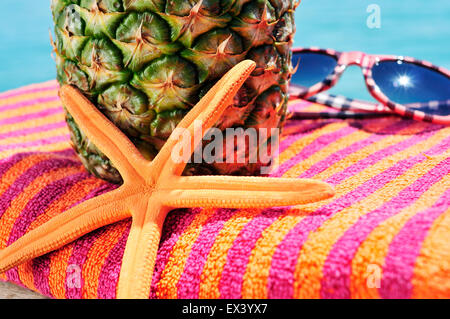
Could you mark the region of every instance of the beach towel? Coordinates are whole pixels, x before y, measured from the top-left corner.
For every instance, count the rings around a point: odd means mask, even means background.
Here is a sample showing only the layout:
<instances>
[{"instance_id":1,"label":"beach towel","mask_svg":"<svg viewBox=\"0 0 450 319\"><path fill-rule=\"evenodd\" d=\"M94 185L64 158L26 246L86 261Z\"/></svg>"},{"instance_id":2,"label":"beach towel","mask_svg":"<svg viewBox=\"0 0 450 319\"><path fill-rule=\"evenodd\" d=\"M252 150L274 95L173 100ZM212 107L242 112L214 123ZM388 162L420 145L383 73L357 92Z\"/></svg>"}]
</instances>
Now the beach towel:
<instances>
[{"instance_id":1,"label":"beach towel","mask_svg":"<svg viewBox=\"0 0 450 319\"><path fill-rule=\"evenodd\" d=\"M271 177L311 178L326 181L335 187L336 197L317 203L287 208L237 210L229 209L178 209L171 212L165 222L149 298L450 298L450 127L391 117L361 120L318 119L314 120L289 120L283 129L278 160ZM87 173L71 146L62 107L57 95L58 87L55 80L25 87L0 94L0 248L6 247L33 229L81 202L117 188ZM0 280L7 280L53 298L114 298L125 245L130 227L130 219L97 230L58 250L23 264L0 275ZM322 111L326 107L301 100L291 100L289 108L300 111Z\"/></svg>"}]
</instances>

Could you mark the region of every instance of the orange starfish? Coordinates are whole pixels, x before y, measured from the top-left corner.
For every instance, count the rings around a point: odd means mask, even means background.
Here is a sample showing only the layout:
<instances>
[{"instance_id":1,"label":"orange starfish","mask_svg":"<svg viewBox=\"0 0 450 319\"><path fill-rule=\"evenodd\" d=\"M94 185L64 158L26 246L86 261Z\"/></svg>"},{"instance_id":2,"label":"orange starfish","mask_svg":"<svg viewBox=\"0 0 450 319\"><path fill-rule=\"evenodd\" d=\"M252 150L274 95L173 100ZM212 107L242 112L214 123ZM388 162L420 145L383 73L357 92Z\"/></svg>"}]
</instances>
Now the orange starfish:
<instances>
[{"instance_id":1,"label":"orange starfish","mask_svg":"<svg viewBox=\"0 0 450 319\"><path fill-rule=\"evenodd\" d=\"M80 127L99 149L107 156L122 175L124 183L118 189L84 202L31 231L8 247L0 251L0 272L4 272L22 263L57 249L98 228L127 218L132 217L132 226L126 246L117 291L118 298L148 298L150 290L152 276L163 224L167 214L171 209L183 207L263 208L277 206L304 204L328 198L335 193L328 184L313 180L256 177L212 176L181 176L186 164L173 162L171 152L180 139L172 134L154 160L150 162L145 159L126 136L110 122L75 88L65 85L60 91L61 100ZM234 96L256 66L253 61L244 61L237 65L221 79L183 119L177 127L186 129L194 136L194 120L201 120L203 133L215 124L227 106L231 104ZM195 150L194 138L191 138L191 150Z\"/></svg>"}]
</instances>

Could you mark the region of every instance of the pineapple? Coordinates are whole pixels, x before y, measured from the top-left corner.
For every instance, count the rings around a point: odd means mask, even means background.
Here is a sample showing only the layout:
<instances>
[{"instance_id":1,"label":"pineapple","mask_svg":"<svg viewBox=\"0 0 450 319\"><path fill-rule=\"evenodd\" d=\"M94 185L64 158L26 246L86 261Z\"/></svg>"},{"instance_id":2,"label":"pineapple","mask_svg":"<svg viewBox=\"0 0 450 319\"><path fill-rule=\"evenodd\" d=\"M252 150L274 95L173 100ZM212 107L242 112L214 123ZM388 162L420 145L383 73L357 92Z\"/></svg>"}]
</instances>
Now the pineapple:
<instances>
[{"instance_id":1,"label":"pineapple","mask_svg":"<svg viewBox=\"0 0 450 319\"><path fill-rule=\"evenodd\" d=\"M215 82L237 63L245 59L256 61L256 68L216 126L222 130L229 127L277 128L281 126L285 118L288 97L287 88L292 72L291 59L291 48L294 31L294 10L297 4L292 0L53 0L51 5L55 26L55 39L53 43L57 68L57 78L60 84L69 84L78 88L105 115L128 136L146 158L153 158L182 118L201 98ZM86 137L67 112L66 117L74 147L87 169L98 177L116 183L122 182L120 175L107 158ZM242 164L204 163L188 165L185 174L233 174L254 175L260 164Z\"/></svg>"}]
</instances>

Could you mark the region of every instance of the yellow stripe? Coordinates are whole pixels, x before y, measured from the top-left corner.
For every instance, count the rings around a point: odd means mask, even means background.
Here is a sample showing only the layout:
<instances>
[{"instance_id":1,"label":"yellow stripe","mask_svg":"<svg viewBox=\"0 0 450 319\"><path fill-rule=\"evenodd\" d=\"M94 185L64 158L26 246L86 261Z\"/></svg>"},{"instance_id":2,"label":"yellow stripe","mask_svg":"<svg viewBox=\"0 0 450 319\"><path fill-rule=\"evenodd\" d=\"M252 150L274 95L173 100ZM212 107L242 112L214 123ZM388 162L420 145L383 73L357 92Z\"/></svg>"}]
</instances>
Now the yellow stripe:
<instances>
[{"instance_id":1,"label":"yellow stripe","mask_svg":"<svg viewBox=\"0 0 450 319\"><path fill-rule=\"evenodd\" d=\"M9 138L0 140L0 148L5 146L31 142L37 141L43 139L50 138L54 137L68 134L68 131L66 127L61 127L63 128L57 128L46 131L40 132L35 133L24 136L14 137Z\"/></svg>"},{"instance_id":2,"label":"yellow stripe","mask_svg":"<svg viewBox=\"0 0 450 319\"><path fill-rule=\"evenodd\" d=\"M390 135L355 152L351 154L339 161L331 165L325 170L315 176L315 178L323 180L327 179L351 165L377 152L401 142L413 136L409 135L402 135L400 131L399 134ZM416 127L423 124L418 123L416 124L412 124L413 127ZM404 128L406 132L413 128Z\"/></svg>"},{"instance_id":3,"label":"yellow stripe","mask_svg":"<svg viewBox=\"0 0 450 319\"><path fill-rule=\"evenodd\" d=\"M0 109L1 111L1 106L21 103L38 99L43 98L53 97L58 95L58 90L54 89L55 90L50 90L39 92L22 94L7 98L2 98L0 95Z\"/></svg>"},{"instance_id":4,"label":"yellow stripe","mask_svg":"<svg viewBox=\"0 0 450 319\"><path fill-rule=\"evenodd\" d=\"M43 111L50 109L56 108L61 106L61 102L58 100L54 101L52 101L43 103L35 104L29 106L23 107L5 112L0 112L0 120L27 115L30 114ZM63 111L62 107L61 109L61 113Z\"/></svg>"},{"instance_id":5,"label":"yellow stripe","mask_svg":"<svg viewBox=\"0 0 450 319\"><path fill-rule=\"evenodd\" d=\"M416 165L404 174L391 181L362 201L351 206L341 211L323 224L317 231L310 234L302 249L297 265L295 275L295 298L320 298L320 283L322 276L322 268L326 258L332 246L352 224L356 222L359 217L382 205L387 200L399 193L404 187L425 173L427 167L430 168L430 161L425 161ZM427 140L389 158L381 161L358 174L348 179L342 184L337 187L337 192L341 197L343 193L348 193L366 181L372 178L390 167L400 160L406 157L411 157L419 154L424 150L436 145L448 136L441 131ZM310 205L304 210L308 211L315 206L314 212L321 204ZM438 161L435 159L431 162L436 164Z\"/></svg>"},{"instance_id":6,"label":"yellow stripe","mask_svg":"<svg viewBox=\"0 0 450 319\"><path fill-rule=\"evenodd\" d=\"M329 199L316 203L308 204L302 206L302 209L308 212L312 213L321 207L348 193L387 169L399 161L411 157L421 154L426 150L439 143L450 134L450 128L448 129L443 129L427 139L416 144L412 145L401 151L379 160L373 165L368 167L354 175L347 178L335 187L336 194L334 198ZM334 174L344 169L365 157L360 157L356 160L353 156L349 156L343 161L339 167L340 169L335 168ZM314 178L319 178L317 174Z\"/></svg>"},{"instance_id":7,"label":"yellow stripe","mask_svg":"<svg viewBox=\"0 0 450 319\"><path fill-rule=\"evenodd\" d=\"M201 275L199 294L199 299L216 299L220 298L220 293L219 286L223 269L224 269L227 259L227 253L242 230L256 215L260 214L260 210L241 210L224 223L224 225L217 236L210 250Z\"/></svg>"},{"instance_id":8,"label":"yellow stripe","mask_svg":"<svg viewBox=\"0 0 450 319\"><path fill-rule=\"evenodd\" d=\"M177 299L177 288L176 284L183 273L186 261L191 251L193 245L196 241L201 231L202 227L209 218L215 213L215 209L205 209L195 216L194 220L179 238L172 250L172 254L169 259L161 275L161 279L158 283L156 293L158 298L171 299Z\"/></svg>"},{"instance_id":9,"label":"yellow stripe","mask_svg":"<svg viewBox=\"0 0 450 319\"><path fill-rule=\"evenodd\" d=\"M1 125L0 128L0 134L5 133L22 130L29 128L37 127L40 126L53 123L64 121L64 117L65 118L63 113L58 113L60 114L54 114L49 116L41 117L37 118L39 119L32 119L25 121L13 124Z\"/></svg>"},{"instance_id":10,"label":"yellow stripe","mask_svg":"<svg viewBox=\"0 0 450 319\"><path fill-rule=\"evenodd\" d=\"M281 164L290 159L300 152L303 149L310 144L315 140L325 134L332 133L348 125L346 122L339 122L337 123L333 123L316 130L310 134L307 135L300 138L293 143L279 155L278 160L280 164ZM289 177L287 174L285 177Z\"/></svg>"},{"instance_id":11,"label":"yellow stripe","mask_svg":"<svg viewBox=\"0 0 450 319\"><path fill-rule=\"evenodd\" d=\"M314 232L310 233L307 240L302 247L296 267L295 276L295 298L320 298L321 281L323 277L322 269L327 257L333 246L351 226L355 224L361 217L380 207L399 193L406 187L425 174L437 164L441 160L434 160L431 162L426 160L416 165L403 174L385 185L361 201L354 204L342 210L326 221Z\"/></svg>"},{"instance_id":12,"label":"yellow stripe","mask_svg":"<svg viewBox=\"0 0 450 319\"><path fill-rule=\"evenodd\" d=\"M433 205L442 195L446 190L450 182L450 176L446 176L441 180L434 184L425 192L410 206L405 208L400 212L384 221L372 231L370 235L361 243L352 261L351 290L352 298L380 298L379 294L377 289L367 284L368 267L371 265L377 265L381 271L391 242L404 226L406 222L418 213L425 210Z\"/></svg>"},{"instance_id":13,"label":"yellow stripe","mask_svg":"<svg viewBox=\"0 0 450 319\"><path fill-rule=\"evenodd\" d=\"M277 219L277 220L264 230L261 236L256 243L254 248L251 253L243 279L242 296L245 299L268 299L268 279L269 279L273 256L277 248L288 233L305 217L301 210L291 209Z\"/></svg>"}]
</instances>

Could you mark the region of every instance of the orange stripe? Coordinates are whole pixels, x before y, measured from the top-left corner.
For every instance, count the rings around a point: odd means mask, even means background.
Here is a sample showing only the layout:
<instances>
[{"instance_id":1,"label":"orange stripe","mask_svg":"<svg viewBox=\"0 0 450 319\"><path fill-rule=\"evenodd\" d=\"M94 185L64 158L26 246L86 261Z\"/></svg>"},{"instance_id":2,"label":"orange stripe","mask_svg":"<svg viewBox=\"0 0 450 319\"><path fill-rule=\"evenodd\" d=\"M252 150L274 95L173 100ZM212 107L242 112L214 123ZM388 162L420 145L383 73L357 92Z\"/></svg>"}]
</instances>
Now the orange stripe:
<instances>
[{"instance_id":1,"label":"orange stripe","mask_svg":"<svg viewBox=\"0 0 450 319\"><path fill-rule=\"evenodd\" d=\"M447 299L450 295L450 242L449 238L450 230L450 208L437 219L436 219L428 232L427 236L422 245L420 253L416 261L412 282L413 288L412 298L440 298Z\"/></svg>"},{"instance_id":2,"label":"orange stripe","mask_svg":"<svg viewBox=\"0 0 450 319\"><path fill-rule=\"evenodd\" d=\"M158 282L156 294L158 298L169 299L177 299L177 288L176 284L179 280L184 270L186 261L190 254L193 245L197 239L205 222L215 213L215 209L205 209L196 215L193 221L180 237L174 246L170 257L161 275L161 280Z\"/></svg>"},{"instance_id":3,"label":"orange stripe","mask_svg":"<svg viewBox=\"0 0 450 319\"><path fill-rule=\"evenodd\" d=\"M95 240L88 253L85 264L83 264L82 275L84 279L84 285L82 295L82 299L93 299L98 298L98 291L99 279L102 268L111 250L114 248L121 238L128 225L127 221L122 221L116 224L108 226L104 233Z\"/></svg>"},{"instance_id":4,"label":"orange stripe","mask_svg":"<svg viewBox=\"0 0 450 319\"><path fill-rule=\"evenodd\" d=\"M52 154L44 154L40 155L37 155L25 158L18 162L14 165L6 172L5 172L1 178L0 189L0 196L2 196L5 191L10 188L10 187L21 174L40 162L51 158Z\"/></svg>"},{"instance_id":5,"label":"orange stripe","mask_svg":"<svg viewBox=\"0 0 450 319\"><path fill-rule=\"evenodd\" d=\"M291 209L284 214L276 221L264 230L260 238L256 243L254 248L251 253L244 277L242 291L242 297L245 299L268 299L268 280L272 263L273 256L278 246L289 232L303 219L304 215L301 210Z\"/></svg>"},{"instance_id":6,"label":"orange stripe","mask_svg":"<svg viewBox=\"0 0 450 319\"><path fill-rule=\"evenodd\" d=\"M61 299L65 299L66 289L66 281L67 269L69 265L70 255L71 257L74 244L72 243L54 251L51 255L49 269L48 282L51 294L56 298Z\"/></svg>"},{"instance_id":7,"label":"orange stripe","mask_svg":"<svg viewBox=\"0 0 450 319\"><path fill-rule=\"evenodd\" d=\"M55 216L63 212L95 188L99 186L102 182L94 178L92 178L78 183L69 190L69 191L54 202L46 210L46 212L37 217L31 224L28 229L28 232L36 228ZM57 272L61 269L59 264L64 263L64 254L67 249L65 248L61 251L57 251L55 257L52 256L51 260L49 281L51 291L54 296L58 298L64 298L65 294L65 287L64 286L51 285L56 281L51 281L50 277L58 277ZM24 285L33 290L35 290L33 276L31 267L31 263L24 263L18 267L18 274L21 281ZM52 268L55 264L58 269L56 272ZM90 179L95 183L88 183ZM55 259L62 261L55 263Z\"/></svg>"},{"instance_id":8,"label":"orange stripe","mask_svg":"<svg viewBox=\"0 0 450 319\"><path fill-rule=\"evenodd\" d=\"M359 217L381 205L387 200L396 194L406 185L408 185L414 180L421 176L415 168L429 166L429 161L420 163L401 176L387 184L382 188L360 202L353 205L341 211L323 224L317 231L310 234L301 251L294 276L295 280L294 294L295 298L320 298L320 286L322 275L322 268L328 254L333 245L352 224L356 222ZM403 158L410 157L420 154L423 150L435 145L448 136L445 132L440 131L435 135L424 141L404 151L383 160L346 180L335 188L339 197L348 192L387 169ZM323 205L322 202L310 205L305 205L305 211L314 211L318 208ZM325 205L336 198L326 201Z\"/></svg>"},{"instance_id":9,"label":"orange stripe","mask_svg":"<svg viewBox=\"0 0 450 319\"><path fill-rule=\"evenodd\" d=\"M220 293L219 286L222 272L225 266L227 259L227 253L242 230L260 211L261 210L241 210L226 221L223 227L217 236L213 245L210 250L202 272L199 293L199 299L216 299L220 298Z\"/></svg>"},{"instance_id":10,"label":"orange stripe","mask_svg":"<svg viewBox=\"0 0 450 319\"><path fill-rule=\"evenodd\" d=\"M59 199L55 201L47 208L45 212L39 216L33 221L29 227L30 231L42 225L54 217L64 212L79 201L83 199L89 193L100 186L105 183L105 182L95 177L91 177L77 183L72 187L63 195Z\"/></svg>"},{"instance_id":11,"label":"orange stripe","mask_svg":"<svg viewBox=\"0 0 450 319\"><path fill-rule=\"evenodd\" d=\"M410 206L404 209L396 215L386 220L378 226L373 231L361 244L352 261L352 270L350 290L352 298L380 298L377 288L371 288L367 284L367 278L369 266L373 265L377 265L381 271L391 242L404 226L406 222L416 214L433 206L445 191L450 182L450 176L446 176L440 181L434 184L418 199Z\"/></svg>"},{"instance_id":12,"label":"orange stripe","mask_svg":"<svg viewBox=\"0 0 450 319\"><path fill-rule=\"evenodd\" d=\"M0 232L0 247L6 247L9 237L17 219L25 208L31 198L34 198L44 187L65 176L71 175L84 170L84 168L79 166L75 167L65 167L50 171L44 174L39 176L35 179L17 196L16 196L7 209L0 220L2 225Z\"/></svg>"},{"instance_id":13,"label":"orange stripe","mask_svg":"<svg viewBox=\"0 0 450 319\"><path fill-rule=\"evenodd\" d=\"M32 270L33 261L29 261L22 264L17 267L18 275L19 275L19 279L22 283L24 285L30 289L34 291L38 291L35 286L34 283L33 271Z\"/></svg>"}]
</instances>

